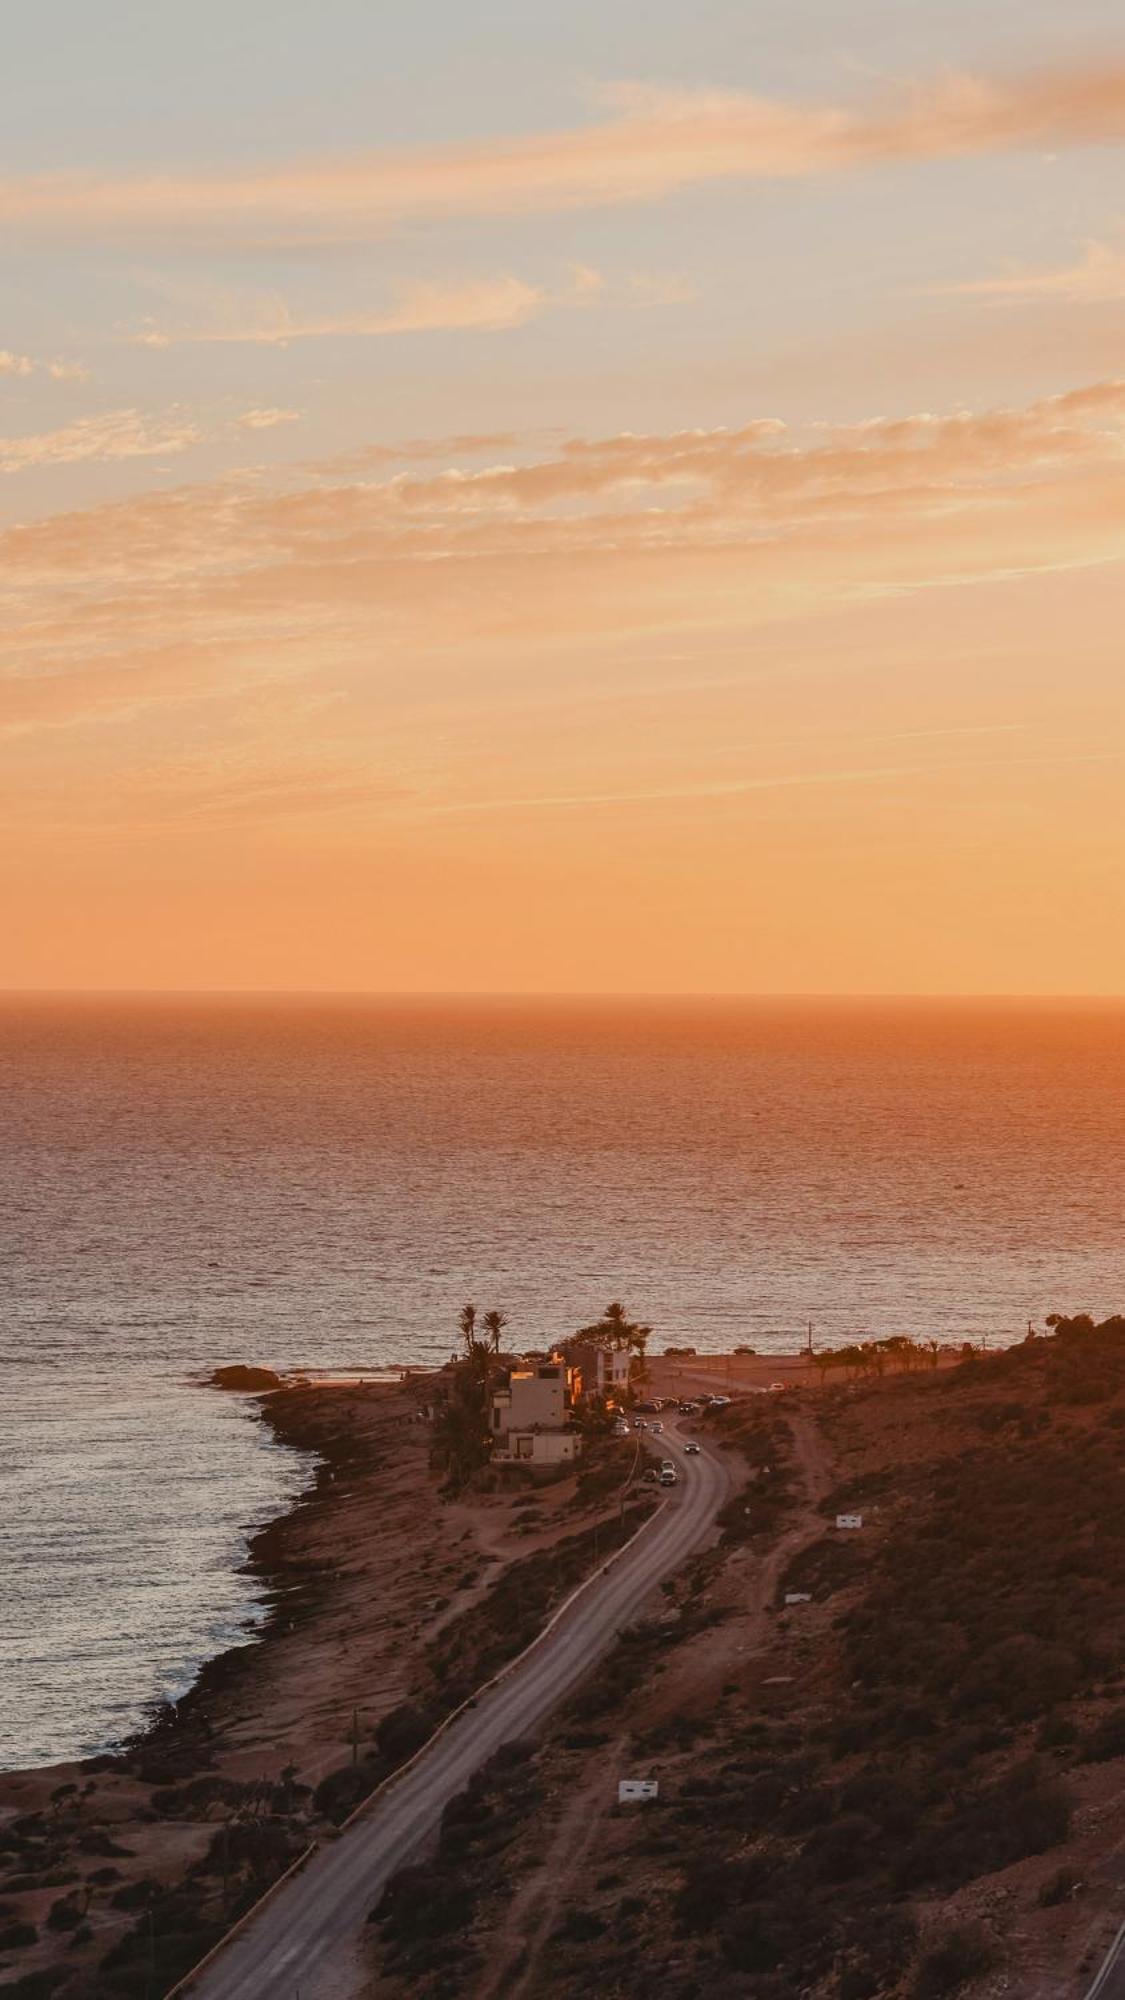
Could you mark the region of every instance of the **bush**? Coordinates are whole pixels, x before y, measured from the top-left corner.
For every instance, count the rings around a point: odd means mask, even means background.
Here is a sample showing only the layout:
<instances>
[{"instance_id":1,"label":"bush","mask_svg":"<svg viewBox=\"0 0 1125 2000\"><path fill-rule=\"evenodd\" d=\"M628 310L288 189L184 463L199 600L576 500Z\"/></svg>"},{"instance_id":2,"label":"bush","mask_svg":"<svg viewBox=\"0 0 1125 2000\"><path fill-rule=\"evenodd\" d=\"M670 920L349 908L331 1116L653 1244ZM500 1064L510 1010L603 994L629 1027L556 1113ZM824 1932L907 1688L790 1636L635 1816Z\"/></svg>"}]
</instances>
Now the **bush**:
<instances>
[{"instance_id":1,"label":"bush","mask_svg":"<svg viewBox=\"0 0 1125 2000\"><path fill-rule=\"evenodd\" d=\"M46 1919L46 1925L49 1930L63 1932L77 1929L82 1920L82 1914L72 1897L58 1899L52 1904Z\"/></svg>"},{"instance_id":2,"label":"bush","mask_svg":"<svg viewBox=\"0 0 1125 2000\"><path fill-rule=\"evenodd\" d=\"M36 1926L30 1922L17 1921L0 1928L0 1952L7 1952L22 1949L37 1943L38 1934Z\"/></svg>"},{"instance_id":3,"label":"bush","mask_svg":"<svg viewBox=\"0 0 1125 2000\"><path fill-rule=\"evenodd\" d=\"M1052 1907L1072 1899L1080 1890L1082 1886L1081 1880L1074 1868L1063 1866L1040 1886L1036 1900L1040 1907Z\"/></svg>"},{"instance_id":4,"label":"bush","mask_svg":"<svg viewBox=\"0 0 1125 2000\"><path fill-rule=\"evenodd\" d=\"M1024 1765L970 1797L944 1822L921 1830L902 1856L895 1874L899 1887L910 1887L933 1881L950 1889L1043 1851L1065 1839L1070 1825L1070 1804L1064 1791L1055 1781L1042 1779L1034 1765Z\"/></svg>"},{"instance_id":5,"label":"bush","mask_svg":"<svg viewBox=\"0 0 1125 2000\"><path fill-rule=\"evenodd\" d=\"M0 1995L6 1996L6 2000L48 2000L72 1975L68 1968L43 1968L0 1987Z\"/></svg>"},{"instance_id":6,"label":"bush","mask_svg":"<svg viewBox=\"0 0 1125 2000\"><path fill-rule=\"evenodd\" d=\"M380 1923L389 1942L405 1944L447 1936L464 1929L472 1915L472 1895L466 1887L442 1880L427 1866L407 1865L396 1872L388 1881L380 1901L370 1914L369 1921Z\"/></svg>"},{"instance_id":7,"label":"bush","mask_svg":"<svg viewBox=\"0 0 1125 2000\"><path fill-rule=\"evenodd\" d=\"M144 1878L131 1883L127 1883L112 1896L111 1903L112 1908L128 1911L145 1907L159 1892L159 1884L150 1878Z\"/></svg>"},{"instance_id":8,"label":"bush","mask_svg":"<svg viewBox=\"0 0 1125 2000\"><path fill-rule=\"evenodd\" d=\"M592 1912L578 1909L568 1911L554 1932L554 1941L580 1943L592 1941L604 1935L607 1928L605 1920Z\"/></svg>"},{"instance_id":9,"label":"bush","mask_svg":"<svg viewBox=\"0 0 1125 2000\"><path fill-rule=\"evenodd\" d=\"M377 1780L371 1764L352 1765L348 1764L329 1773L317 1786L313 1795L313 1804L318 1813L338 1824L344 1820L362 1801L374 1787Z\"/></svg>"},{"instance_id":10,"label":"bush","mask_svg":"<svg viewBox=\"0 0 1125 2000\"><path fill-rule=\"evenodd\" d=\"M986 1933L977 1926L964 1926L950 1931L942 1941L928 1951L921 1961L914 1987L915 2000L943 2000L994 1968L999 1957L996 1947Z\"/></svg>"},{"instance_id":11,"label":"bush","mask_svg":"<svg viewBox=\"0 0 1125 2000\"><path fill-rule=\"evenodd\" d=\"M1088 1734L1082 1746L1082 1762L1106 1761L1125 1755L1125 1708L1117 1708L1102 1718Z\"/></svg>"},{"instance_id":12,"label":"bush","mask_svg":"<svg viewBox=\"0 0 1125 2000\"><path fill-rule=\"evenodd\" d=\"M396 1764L406 1761L427 1741L435 1726L433 1713L407 1702L394 1709L381 1719L375 1731L375 1737L379 1750L391 1763Z\"/></svg>"}]
</instances>

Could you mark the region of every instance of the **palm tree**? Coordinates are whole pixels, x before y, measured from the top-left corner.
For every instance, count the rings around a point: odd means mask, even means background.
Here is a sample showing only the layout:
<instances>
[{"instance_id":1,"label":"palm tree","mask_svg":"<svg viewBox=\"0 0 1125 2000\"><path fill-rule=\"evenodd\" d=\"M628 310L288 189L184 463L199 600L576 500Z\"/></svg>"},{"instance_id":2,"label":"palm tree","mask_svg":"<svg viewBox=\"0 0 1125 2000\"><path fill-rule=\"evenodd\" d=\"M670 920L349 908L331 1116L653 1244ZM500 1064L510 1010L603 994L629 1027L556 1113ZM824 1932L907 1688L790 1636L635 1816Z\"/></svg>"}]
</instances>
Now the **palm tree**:
<instances>
[{"instance_id":1,"label":"palm tree","mask_svg":"<svg viewBox=\"0 0 1125 2000\"><path fill-rule=\"evenodd\" d=\"M616 1348L634 1347L642 1357L652 1328L631 1322L623 1305L617 1301L613 1301L604 1309L603 1318L595 1332L604 1332Z\"/></svg>"},{"instance_id":2,"label":"palm tree","mask_svg":"<svg viewBox=\"0 0 1125 2000\"><path fill-rule=\"evenodd\" d=\"M492 1353L497 1356L500 1351L501 1336L504 1328L508 1322L508 1316L502 1310L492 1309L484 1314L483 1325L490 1341Z\"/></svg>"},{"instance_id":3,"label":"palm tree","mask_svg":"<svg viewBox=\"0 0 1125 2000\"><path fill-rule=\"evenodd\" d=\"M475 1305L467 1302L462 1308L459 1315L459 1327L465 1343L467 1355L471 1357L475 1341L475 1331L477 1312Z\"/></svg>"},{"instance_id":4,"label":"palm tree","mask_svg":"<svg viewBox=\"0 0 1125 2000\"><path fill-rule=\"evenodd\" d=\"M621 1301L615 1298L603 1313L603 1320L620 1348L629 1347L629 1318Z\"/></svg>"}]
</instances>

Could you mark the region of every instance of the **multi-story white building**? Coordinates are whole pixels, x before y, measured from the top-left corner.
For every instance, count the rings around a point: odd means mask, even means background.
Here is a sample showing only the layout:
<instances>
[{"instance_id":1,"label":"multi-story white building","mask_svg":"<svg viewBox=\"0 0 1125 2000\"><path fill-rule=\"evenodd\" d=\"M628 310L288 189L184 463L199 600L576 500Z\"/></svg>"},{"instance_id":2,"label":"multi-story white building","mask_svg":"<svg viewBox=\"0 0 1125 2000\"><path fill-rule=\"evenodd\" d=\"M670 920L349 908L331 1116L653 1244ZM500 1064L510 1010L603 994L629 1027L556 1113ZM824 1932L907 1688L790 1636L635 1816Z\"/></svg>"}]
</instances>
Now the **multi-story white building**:
<instances>
[{"instance_id":1,"label":"multi-story white building","mask_svg":"<svg viewBox=\"0 0 1125 2000\"><path fill-rule=\"evenodd\" d=\"M507 1385L492 1396L491 1422L494 1463L556 1464L577 1457L581 1441L576 1431L567 1427L572 1401L572 1373L563 1358L555 1356L548 1361L512 1370Z\"/></svg>"}]
</instances>

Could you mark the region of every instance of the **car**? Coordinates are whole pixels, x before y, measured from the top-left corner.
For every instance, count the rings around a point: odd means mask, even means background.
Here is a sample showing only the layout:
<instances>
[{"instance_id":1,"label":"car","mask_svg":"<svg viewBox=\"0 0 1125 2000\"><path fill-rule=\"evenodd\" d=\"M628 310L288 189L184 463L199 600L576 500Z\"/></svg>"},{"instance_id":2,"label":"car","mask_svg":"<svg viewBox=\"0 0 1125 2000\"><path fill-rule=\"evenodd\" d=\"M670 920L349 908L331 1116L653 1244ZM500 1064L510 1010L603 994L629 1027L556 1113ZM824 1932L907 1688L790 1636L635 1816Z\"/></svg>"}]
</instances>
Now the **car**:
<instances>
[{"instance_id":1,"label":"car","mask_svg":"<svg viewBox=\"0 0 1125 2000\"><path fill-rule=\"evenodd\" d=\"M730 1406L731 1398L725 1395L718 1395L711 1398L711 1404L713 1408L720 1408Z\"/></svg>"},{"instance_id":2,"label":"car","mask_svg":"<svg viewBox=\"0 0 1125 2000\"><path fill-rule=\"evenodd\" d=\"M642 1419L638 1419L636 1423L635 1428L638 1432L647 1430L649 1425Z\"/></svg>"},{"instance_id":3,"label":"car","mask_svg":"<svg viewBox=\"0 0 1125 2000\"><path fill-rule=\"evenodd\" d=\"M663 1486L670 1486L677 1483L677 1474L674 1466L667 1462L662 1466L659 1476L659 1483Z\"/></svg>"},{"instance_id":4,"label":"car","mask_svg":"<svg viewBox=\"0 0 1125 2000\"><path fill-rule=\"evenodd\" d=\"M649 1482L656 1483L659 1476L655 1467L650 1466L643 1471L641 1480Z\"/></svg>"},{"instance_id":5,"label":"car","mask_svg":"<svg viewBox=\"0 0 1125 2000\"><path fill-rule=\"evenodd\" d=\"M686 1454L699 1454L701 1449L700 1445L695 1442L687 1442L684 1447Z\"/></svg>"},{"instance_id":6,"label":"car","mask_svg":"<svg viewBox=\"0 0 1125 2000\"><path fill-rule=\"evenodd\" d=\"M768 1388L770 1392L783 1392L787 1386L783 1381L774 1381L769 1384Z\"/></svg>"},{"instance_id":7,"label":"car","mask_svg":"<svg viewBox=\"0 0 1125 2000\"><path fill-rule=\"evenodd\" d=\"M661 1421L657 1420L650 1423L648 1427L651 1433L656 1434L662 1433L663 1429L663 1425Z\"/></svg>"}]
</instances>

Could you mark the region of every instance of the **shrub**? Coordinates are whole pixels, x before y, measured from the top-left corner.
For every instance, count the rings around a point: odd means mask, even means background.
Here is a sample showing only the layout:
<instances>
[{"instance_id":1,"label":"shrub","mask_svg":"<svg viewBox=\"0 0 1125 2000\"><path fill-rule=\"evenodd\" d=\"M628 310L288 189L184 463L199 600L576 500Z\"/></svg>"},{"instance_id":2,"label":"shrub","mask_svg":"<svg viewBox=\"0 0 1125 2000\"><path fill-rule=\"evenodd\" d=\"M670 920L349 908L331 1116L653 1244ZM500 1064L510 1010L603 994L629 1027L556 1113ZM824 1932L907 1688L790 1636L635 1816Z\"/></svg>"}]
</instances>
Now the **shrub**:
<instances>
[{"instance_id":1,"label":"shrub","mask_svg":"<svg viewBox=\"0 0 1125 2000\"><path fill-rule=\"evenodd\" d=\"M986 1933L977 1926L964 1926L952 1930L925 1954L920 1964L914 1987L915 2000L943 2000L994 1968L999 1956L996 1947Z\"/></svg>"},{"instance_id":2,"label":"shrub","mask_svg":"<svg viewBox=\"0 0 1125 2000\"><path fill-rule=\"evenodd\" d=\"M1082 1886L1081 1879L1073 1868L1065 1865L1040 1885L1036 1901L1042 1907L1051 1907L1072 1899L1080 1890Z\"/></svg>"},{"instance_id":3,"label":"shrub","mask_svg":"<svg viewBox=\"0 0 1125 2000\"><path fill-rule=\"evenodd\" d=\"M568 1911L554 1932L555 1940L561 1942L589 1942L604 1935L607 1928L606 1921L593 1912L577 1909Z\"/></svg>"},{"instance_id":4,"label":"shrub","mask_svg":"<svg viewBox=\"0 0 1125 2000\"><path fill-rule=\"evenodd\" d=\"M379 1903L370 1914L369 1920L381 1924L387 1940L402 1944L446 1936L464 1929L472 1915L472 1897L468 1888L442 1879L426 1866L408 1865L399 1870L389 1879Z\"/></svg>"},{"instance_id":5,"label":"shrub","mask_svg":"<svg viewBox=\"0 0 1125 2000\"><path fill-rule=\"evenodd\" d=\"M375 1732L375 1739L381 1753L393 1764L405 1761L426 1742L433 1731L435 1720L431 1712L407 1702L392 1710L380 1720Z\"/></svg>"},{"instance_id":6,"label":"shrub","mask_svg":"<svg viewBox=\"0 0 1125 2000\"><path fill-rule=\"evenodd\" d=\"M337 1824L344 1820L373 1788L377 1780L372 1766L368 1764L353 1765L348 1764L328 1773L315 1788L313 1802L316 1811Z\"/></svg>"},{"instance_id":7,"label":"shrub","mask_svg":"<svg viewBox=\"0 0 1125 2000\"><path fill-rule=\"evenodd\" d=\"M140 1908L148 1904L159 1891L159 1884L150 1878L143 1878L137 1881L126 1884L113 1895L110 1902L113 1908L127 1911Z\"/></svg>"},{"instance_id":8,"label":"shrub","mask_svg":"<svg viewBox=\"0 0 1125 2000\"><path fill-rule=\"evenodd\" d=\"M46 1919L47 1928L58 1932L76 1930L82 1920L82 1914L73 1898L58 1898L51 1906Z\"/></svg>"},{"instance_id":9,"label":"shrub","mask_svg":"<svg viewBox=\"0 0 1125 2000\"><path fill-rule=\"evenodd\" d=\"M1085 1763L1106 1761L1125 1755L1125 1708L1117 1708L1102 1718L1087 1735L1082 1748L1082 1759Z\"/></svg>"},{"instance_id":10,"label":"shrub","mask_svg":"<svg viewBox=\"0 0 1125 2000\"><path fill-rule=\"evenodd\" d=\"M38 1934L36 1926L29 1922L17 1921L0 1928L0 1952L14 1951L33 1945L37 1942Z\"/></svg>"},{"instance_id":11,"label":"shrub","mask_svg":"<svg viewBox=\"0 0 1125 2000\"><path fill-rule=\"evenodd\" d=\"M44 1969L29 1973L13 1982L5 1984L0 1990L7 2000L48 2000L71 1976L71 1971L66 1968L57 1967Z\"/></svg>"}]
</instances>

